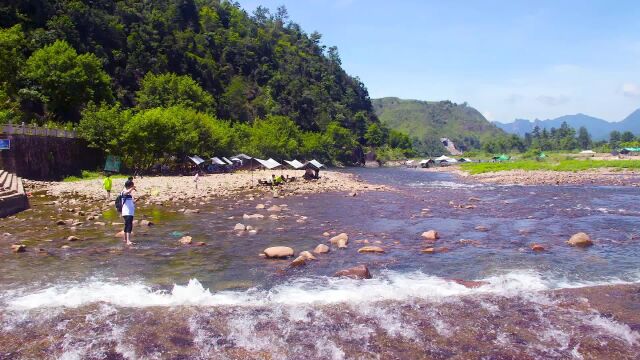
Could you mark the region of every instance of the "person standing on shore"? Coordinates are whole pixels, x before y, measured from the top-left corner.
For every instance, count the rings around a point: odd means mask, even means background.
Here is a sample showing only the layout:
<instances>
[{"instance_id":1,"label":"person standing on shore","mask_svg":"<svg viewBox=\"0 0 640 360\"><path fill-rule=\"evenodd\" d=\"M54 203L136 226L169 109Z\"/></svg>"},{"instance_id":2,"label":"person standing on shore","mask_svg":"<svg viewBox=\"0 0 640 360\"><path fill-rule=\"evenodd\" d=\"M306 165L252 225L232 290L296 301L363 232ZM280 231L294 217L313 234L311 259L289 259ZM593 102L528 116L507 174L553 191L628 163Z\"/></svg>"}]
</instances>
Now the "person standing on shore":
<instances>
[{"instance_id":1,"label":"person standing on shore","mask_svg":"<svg viewBox=\"0 0 640 360\"><path fill-rule=\"evenodd\" d=\"M109 173L107 172L105 177L103 181L103 186L107 193L107 200L110 200L110 195L112 187L112 180Z\"/></svg>"},{"instance_id":2,"label":"person standing on shore","mask_svg":"<svg viewBox=\"0 0 640 360\"><path fill-rule=\"evenodd\" d=\"M199 171L196 171L196 172L194 176L195 189L198 190L199 173Z\"/></svg>"},{"instance_id":3,"label":"person standing on shore","mask_svg":"<svg viewBox=\"0 0 640 360\"><path fill-rule=\"evenodd\" d=\"M122 216L124 220L124 240L126 245L134 245L131 241L131 237L133 225L133 221L135 210L135 205L132 193L136 190L135 186L132 180L125 181L125 187L121 194L122 196Z\"/></svg>"}]
</instances>

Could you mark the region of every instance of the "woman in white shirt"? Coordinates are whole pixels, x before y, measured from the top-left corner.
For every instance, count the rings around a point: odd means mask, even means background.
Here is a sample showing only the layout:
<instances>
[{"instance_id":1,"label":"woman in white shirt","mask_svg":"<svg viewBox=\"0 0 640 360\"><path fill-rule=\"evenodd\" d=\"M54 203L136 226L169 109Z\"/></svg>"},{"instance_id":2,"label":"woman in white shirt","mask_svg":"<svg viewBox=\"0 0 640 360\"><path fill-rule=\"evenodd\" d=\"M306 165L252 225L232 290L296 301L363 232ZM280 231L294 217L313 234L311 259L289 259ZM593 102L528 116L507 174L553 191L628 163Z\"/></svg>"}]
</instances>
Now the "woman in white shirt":
<instances>
[{"instance_id":1,"label":"woman in white shirt","mask_svg":"<svg viewBox=\"0 0 640 360\"><path fill-rule=\"evenodd\" d=\"M125 188L122 193L122 216L124 220L124 240L127 245L134 245L131 241L131 236L133 225L133 220L135 209L135 205L134 200L132 194L136 189L132 180L125 181Z\"/></svg>"}]
</instances>

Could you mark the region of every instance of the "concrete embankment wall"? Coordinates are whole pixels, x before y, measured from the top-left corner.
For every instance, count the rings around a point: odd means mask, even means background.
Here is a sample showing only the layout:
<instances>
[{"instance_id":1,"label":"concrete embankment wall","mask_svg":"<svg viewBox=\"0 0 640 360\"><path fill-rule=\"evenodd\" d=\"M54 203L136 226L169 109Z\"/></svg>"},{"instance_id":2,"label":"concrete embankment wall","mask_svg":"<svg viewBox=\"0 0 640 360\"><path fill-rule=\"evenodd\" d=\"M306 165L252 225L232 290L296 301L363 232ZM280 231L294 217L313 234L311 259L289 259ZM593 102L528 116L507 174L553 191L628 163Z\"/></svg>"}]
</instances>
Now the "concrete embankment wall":
<instances>
[{"instance_id":1,"label":"concrete embankment wall","mask_svg":"<svg viewBox=\"0 0 640 360\"><path fill-rule=\"evenodd\" d=\"M4 170L0 170L0 218L12 215L28 208L29 204L28 199L24 190L21 178L12 173L10 173Z\"/></svg>"},{"instance_id":2,"label":"concrete embankment wall","mask_svg":"<svg viewBox=\"0 0 640 360\"><path fill-rule=\"evenodd\" d=\"M73 138L68 138L45 136L19 135L8 135L7 138L11 139L11 150L0 150L0 168L16 174L20 177L35 180L58 180L70 175L79 175L82 169L97 169L103 162L103 157L100 151L88 148L84 140Z\"/></svg>"}]
</instances>

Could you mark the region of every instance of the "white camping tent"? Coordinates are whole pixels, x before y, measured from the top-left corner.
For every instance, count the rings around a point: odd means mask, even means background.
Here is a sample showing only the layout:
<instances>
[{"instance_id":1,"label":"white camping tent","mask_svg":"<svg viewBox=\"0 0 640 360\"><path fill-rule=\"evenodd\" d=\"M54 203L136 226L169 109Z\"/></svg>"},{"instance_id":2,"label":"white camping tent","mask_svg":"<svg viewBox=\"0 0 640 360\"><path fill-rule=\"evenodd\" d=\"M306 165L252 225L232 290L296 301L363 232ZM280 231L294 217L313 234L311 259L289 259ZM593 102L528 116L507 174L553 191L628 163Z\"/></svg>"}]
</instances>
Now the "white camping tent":
<instances>
[{"instance_id":1,"label":"white camping tent","mask_svg":"<svg viewBox=\"0 0 640 360\"><path fill-rule=\"evenodd\" d=\"M227 158L226 157L222 157L222 161L223 160L229 165L233 165L233 162Z\"/></svg>"},{"instance_id":2,"label":"white camping tent","mask_svg":"<svg viewBox=\"0 0 640 360\"><path fill-rule=\"evenodd\" d=\"M271 170L279 167L282 166L282 165L273 159L271 158L267 160L263 160L261 159L255 158L256 162L257 160L259 164L265 168Z\"/></svg>"},{"instance_id":3,"label":"white camping tent","mask_svg":"<svg viewBox=\"0 0 640 360\"><path fill-rule=\"evenodd\" d=\"M296 169L300 169L304 167L304 164L295 159L291 161L284 160L284 162L291 166L292 168Z\"/></svg>"},{"instance_id":4,"label":"white camping tent","mask_svg":"<svg viewBox=\"0 0 640 360\"><path fill-rule=\"evenodd\" d=\"M325 166L314 159L306 163L305 166L309 164L318 169L325 168Z\"/></svg>"}]
</instances>

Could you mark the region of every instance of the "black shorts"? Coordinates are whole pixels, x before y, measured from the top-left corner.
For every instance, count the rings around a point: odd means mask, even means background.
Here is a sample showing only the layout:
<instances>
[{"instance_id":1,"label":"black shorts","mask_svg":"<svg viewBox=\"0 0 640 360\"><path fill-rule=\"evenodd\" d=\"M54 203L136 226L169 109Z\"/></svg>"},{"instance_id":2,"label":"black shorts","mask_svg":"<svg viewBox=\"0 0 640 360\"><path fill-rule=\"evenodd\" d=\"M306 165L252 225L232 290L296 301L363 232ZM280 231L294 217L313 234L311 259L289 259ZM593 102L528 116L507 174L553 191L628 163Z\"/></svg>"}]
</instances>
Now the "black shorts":
<instances>
[{"instance_id":1,"label":"black shorts","mask_svg":"<svg viewBox=\"0 0 640 360\"><path fill-rule=\"evenodd\" d=\"M133 223L133 216L123 216L124 220L124 233L132 233Z\"/></svg>"}]
</instances>

